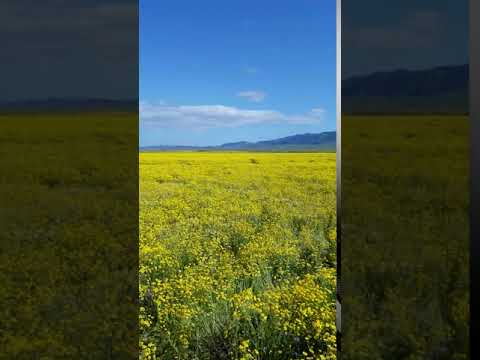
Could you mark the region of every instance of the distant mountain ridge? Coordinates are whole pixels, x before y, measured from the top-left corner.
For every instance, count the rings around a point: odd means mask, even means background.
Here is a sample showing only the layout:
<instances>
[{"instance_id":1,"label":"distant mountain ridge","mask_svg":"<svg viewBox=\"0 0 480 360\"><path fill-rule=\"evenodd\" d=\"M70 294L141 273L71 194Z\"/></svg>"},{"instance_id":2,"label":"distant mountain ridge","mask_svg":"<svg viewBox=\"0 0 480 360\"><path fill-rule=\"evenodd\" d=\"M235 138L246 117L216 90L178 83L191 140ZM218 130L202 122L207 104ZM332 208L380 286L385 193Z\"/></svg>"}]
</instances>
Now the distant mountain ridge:
<instances>
[{"instance_id":1,"label":"distant mountain ridge","mask_svg":"<svg viewBox=\"0 0 480 360\"><path fill-rule=\"evenodd\" d=\"M138 100L123 100L96 98L49 98L45 99L40 99L24 100L0 102L0 111L65 111L70 110L74 111L91 110L119 110L138 111Z\"/></svg>"},{"instance_id":2,"label":"distant mountain ridge","mask_svg":"<svg viewBox=\"0 0 480 360\"><path fill-rule=\"evenodd\" d=\"M468 113L469 109L468 89L469 85L469 65L456 65L452 66L445 66L422 70L401 70L377 72L368 75L351 77L342 81L342 112L354 114L387 113L395 114L412 113L429 113L462 114Z\"/></svg>"},{"instance_id":3,"label":"distant mountain ridge","mask_svg":"<svg viewBox=\"0 0 480 360\"><path fill-rule=\"evenodd\" d=\"M142 151L167 151L171 150L196 151L220 151L224 150L241 151L304 151L308 150L315 151L335 151L336 147L336 131L328 131L330 132L314 133L298 134L277 139L254 142L248 142L244 141L228 143L216 146L207 146L203 147L199 146L148 146L139 148Z\"/></svg>"}]
</instances>

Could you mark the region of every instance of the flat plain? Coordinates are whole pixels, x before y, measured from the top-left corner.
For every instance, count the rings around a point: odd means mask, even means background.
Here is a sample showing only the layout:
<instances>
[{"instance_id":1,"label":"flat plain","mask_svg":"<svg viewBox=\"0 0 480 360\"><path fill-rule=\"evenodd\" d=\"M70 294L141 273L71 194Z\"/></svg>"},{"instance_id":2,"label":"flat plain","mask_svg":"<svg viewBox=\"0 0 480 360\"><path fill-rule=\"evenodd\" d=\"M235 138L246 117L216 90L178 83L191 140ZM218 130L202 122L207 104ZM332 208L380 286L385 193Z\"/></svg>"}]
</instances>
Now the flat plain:
<instances>
[{"instance_id":1,"label":"flat plain","mask_svg":"<svg viewBox=\"0 0 480 360\"><path fill-rule=\"evenodd\" d=\"M140 341L141 359L336 359L335 312L336 266L336 162L334 153L182 152L140 152L140 281Z\"/></svg>"}]
</instances>

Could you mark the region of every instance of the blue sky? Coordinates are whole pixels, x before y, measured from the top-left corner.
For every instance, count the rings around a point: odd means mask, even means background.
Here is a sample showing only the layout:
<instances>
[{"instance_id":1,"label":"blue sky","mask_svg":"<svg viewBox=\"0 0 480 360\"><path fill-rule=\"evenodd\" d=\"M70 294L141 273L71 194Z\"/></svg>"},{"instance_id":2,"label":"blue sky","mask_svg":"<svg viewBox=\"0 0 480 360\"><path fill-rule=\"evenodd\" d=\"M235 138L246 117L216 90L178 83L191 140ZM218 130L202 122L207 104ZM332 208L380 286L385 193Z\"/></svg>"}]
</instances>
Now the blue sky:
<instances>
[{"instance_id":1,"label":"blue sky","mask_svg":"<svg viewBox=\"0 0 480 360\"><path fill-rule=\"evenodd\" d=\"M300 133L334 130L336 120L335 99L336 43L335 0L262 0L196 1L166 0L160 1L142 0L140 7L140 145L212 145L241 140L254 141L275 138Z\"/></svg>"}]
</instances>

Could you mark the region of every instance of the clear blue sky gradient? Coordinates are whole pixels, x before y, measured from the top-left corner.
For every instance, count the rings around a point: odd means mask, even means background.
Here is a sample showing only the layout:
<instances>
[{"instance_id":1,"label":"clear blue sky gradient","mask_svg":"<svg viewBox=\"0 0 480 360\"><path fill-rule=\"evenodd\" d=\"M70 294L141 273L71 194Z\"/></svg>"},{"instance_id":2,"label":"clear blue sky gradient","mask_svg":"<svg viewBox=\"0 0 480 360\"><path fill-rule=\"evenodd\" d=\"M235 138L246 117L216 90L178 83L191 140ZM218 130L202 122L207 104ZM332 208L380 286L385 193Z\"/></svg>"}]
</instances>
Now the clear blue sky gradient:
<instances>
[{"instance_id":1,"label":"clear blue sky gradient","mask_svg":"<svg viewBox=\"0 0 480 360\"><path fill-rule=\"evenodd\" d=\"M213 145L235 141L255 141L291 135L298 133L330 131L335 129L336 115L335 95L336 89L336 32L334 0L255 0L213 0L197 1L165 0L161 1L143 0L140 4L140 102L155 106L149 122L141 110L140 145ZM235 114L224 117L223 110L233 108L241 112L247 110L273 111L281 116L268 116L267 120L249 122L235 119ZM207 118L211 110L204 110L206 105L223 106L213 109L221 114L214 122ZM254 91L265 95L264 99L238 95L246 91ZM324 109L320 117L311 117L311 109ZM296 121L301 116L307 116L309 121ZM255 120L259 113L252 113ZM172 119L167 117L173 111Z\"/></svg>"}]
</instances>

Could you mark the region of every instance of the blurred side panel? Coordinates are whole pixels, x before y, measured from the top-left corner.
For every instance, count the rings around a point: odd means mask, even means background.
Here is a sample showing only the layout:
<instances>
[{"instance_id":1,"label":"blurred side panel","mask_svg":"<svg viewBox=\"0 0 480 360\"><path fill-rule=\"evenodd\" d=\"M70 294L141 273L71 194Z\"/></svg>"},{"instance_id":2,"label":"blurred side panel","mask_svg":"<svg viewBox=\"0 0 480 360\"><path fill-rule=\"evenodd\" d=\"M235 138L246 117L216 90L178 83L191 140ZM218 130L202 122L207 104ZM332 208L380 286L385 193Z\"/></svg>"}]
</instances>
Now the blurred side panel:
<instances>
[{"instance_id":1,"label":"blurred side panel","mask_svg":"<svg viewBox=\"0 0 480 360\"><path fill-rule=\"evenodd\" d=\"M0 77L0 226L0 359L138 359L138 59L138 5L136 1L55 1L6 0L0 4L0 39L2 43Z\"/></svg>"},{"instance_id":2,"label":"blurred side panel","mask_svg":"<svg viewBox=\"0 0 480 360\"><path fill-rule=\"evenodd\" d=\"M480 102L479 98L480 90L480 23L477 18L480 13L480 3L477 1L470 1L470 62L471 66L470 79L470 114L471 132L470 136L471 150L471 156L470 163L471 167L470 192L470 225L471 233L470 252L471 264L470 269L471 287L470 301L471 307L471 326L470 330L471 344L476 344L480 333L480 327L478 319L479 309L478 311L479 295L480 264L476 260L480 258L480 224L479 220L480 208ZM480 351L473 346L471 348L471 358L478 358Z\"/></svg>"},{"instance_id":3,"label":"blurred side panel","mask_svg":"<svg viewBox=\"0 0 480 360\"><path fill-rule=\"evenodd\" d=\"M341 130L342 138L341 219L342 359L469 359L469 178L470 156L468 33L468 1L364 1L342 0L342 101Z\"/></svg>"}]
</instances>

